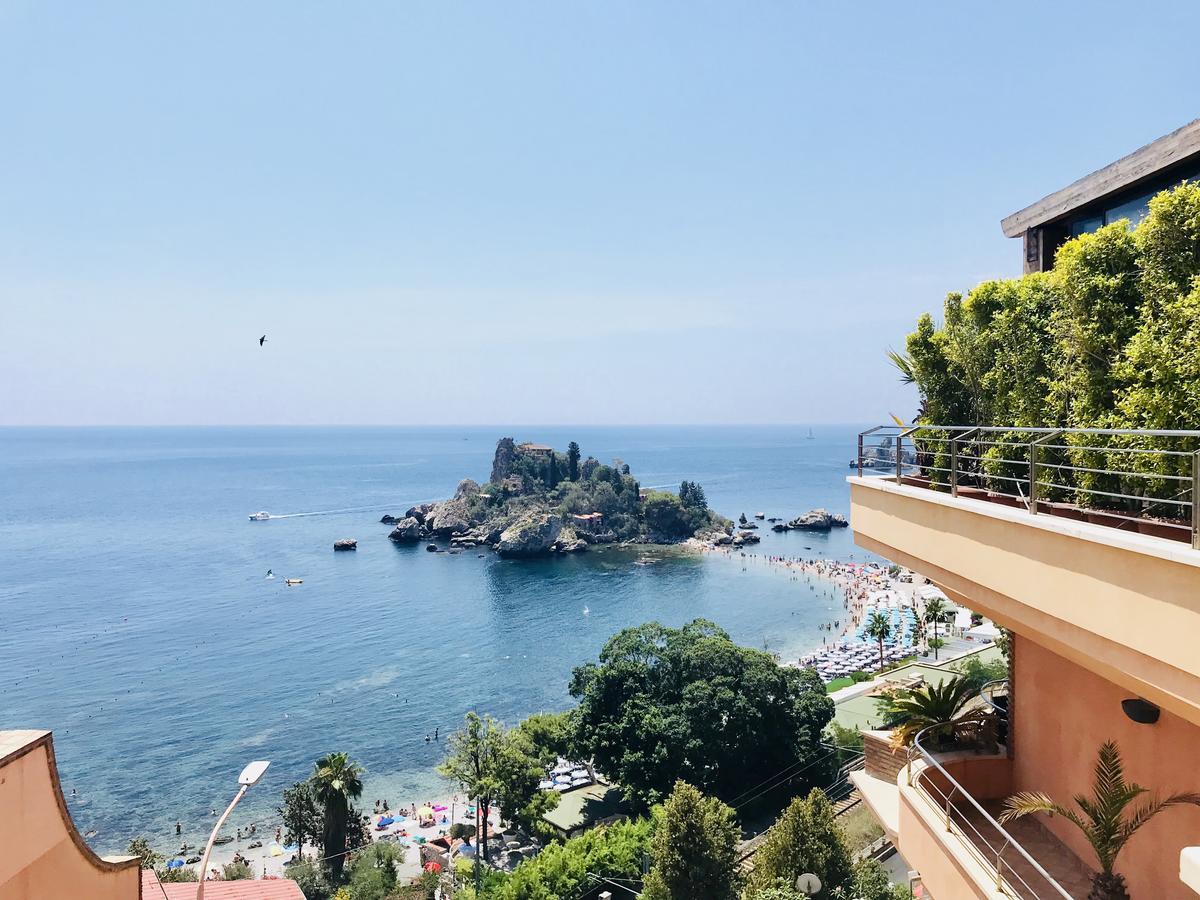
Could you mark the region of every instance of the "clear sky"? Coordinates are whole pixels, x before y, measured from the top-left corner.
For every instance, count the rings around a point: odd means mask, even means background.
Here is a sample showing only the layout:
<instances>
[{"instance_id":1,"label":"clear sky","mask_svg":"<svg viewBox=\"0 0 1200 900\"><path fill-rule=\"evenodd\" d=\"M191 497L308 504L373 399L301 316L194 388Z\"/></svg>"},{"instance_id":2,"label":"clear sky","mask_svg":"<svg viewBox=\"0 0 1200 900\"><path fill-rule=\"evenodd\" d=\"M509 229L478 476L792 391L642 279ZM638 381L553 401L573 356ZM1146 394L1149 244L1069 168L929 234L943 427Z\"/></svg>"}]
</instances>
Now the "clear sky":
<instances>
[{"instance_id":1,"label":"clear sky","mask_svg":"<svg viewBox=\"0 0 1200 900\"><path fill-rule=\"evenodd\" d=\"M1195 4L1063 2L1022 6L1002 3L586 2L92 3L0 2L0 424L371 423L635 423L856 422L911 415L916 401L883 360L923 310L938 310L945 292L1020 271L1020 245L1000 235L1002 216L1200 115L1200 11Z\"/></svg>"}]
</instances>

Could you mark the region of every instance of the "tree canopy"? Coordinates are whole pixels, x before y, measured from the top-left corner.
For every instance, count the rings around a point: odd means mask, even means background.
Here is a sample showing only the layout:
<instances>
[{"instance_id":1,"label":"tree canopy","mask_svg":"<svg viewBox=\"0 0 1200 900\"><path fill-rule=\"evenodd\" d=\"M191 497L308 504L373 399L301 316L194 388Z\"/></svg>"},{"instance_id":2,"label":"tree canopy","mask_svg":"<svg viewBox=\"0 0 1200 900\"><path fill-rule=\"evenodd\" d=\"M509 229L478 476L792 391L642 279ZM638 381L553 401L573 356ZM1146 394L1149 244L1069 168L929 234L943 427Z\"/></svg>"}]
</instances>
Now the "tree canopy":
<instances>
[{"instance_id":1,"label":"tree canopy","mask_svg":"<svg viewBox=\"0 0 1200 900\"><path fill-rule=\"evenodd\" d=\"M571 719L576 747L600 769L619 782L633 801L645 807L664 799L679 779L729 802L745 801L763 779L790 768L794 771L818 757L820 735L833 714L833 706L818 676L812 671L781 667L768 653L734 644L727 633L711 622L698 619L676 630L656 623L623 630L608 641L596 662L575 669L570 690L580 704ZM816 784L825 773L813 768L800 774Z\"/></svg>"},{"instance_id":2,"label":"tree canopy","mask_svg":"<svg viewBox=\"0 0 1200 900\"><path fill-rule=\"evenodd\" d=\"M736 865L736 849L741 835L732 809L714 798L706 797L693 786L681 781L676 783L660 814L652 845L653 864L645 882L643 896L647 900L735 900L739 881Z\"/></svg>"}]
</instances>

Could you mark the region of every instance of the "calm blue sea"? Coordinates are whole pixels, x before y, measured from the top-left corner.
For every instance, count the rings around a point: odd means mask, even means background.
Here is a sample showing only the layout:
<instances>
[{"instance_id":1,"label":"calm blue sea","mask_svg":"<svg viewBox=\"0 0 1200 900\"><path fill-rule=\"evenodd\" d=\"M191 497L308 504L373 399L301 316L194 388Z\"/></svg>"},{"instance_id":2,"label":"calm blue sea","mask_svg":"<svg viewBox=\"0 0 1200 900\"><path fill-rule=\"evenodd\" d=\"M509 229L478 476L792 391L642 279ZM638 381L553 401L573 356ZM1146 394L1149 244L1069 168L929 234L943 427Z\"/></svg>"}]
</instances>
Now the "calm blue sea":
<instances>
[{"instance_id":1,"label":"calm blue sea","mask_svg":"<svg viewBox=\"0 0 1200 900\"><path fill-rule=\"evenodd\" d=\"M847 462L853 456L855 427L817 427L811 440L807 428L338 428L0 429L0 728L52 728L71 812L98 849L111 852L137 833L170 847L177 819L192 838L212 827L207 811L228 801L243 763L267 757L274 765L240 808L229 829L269 818L283 787L307 775L319 755L337 749L349 751L368 771L364 800L421 801L445 789L432 772L441 748L424 737L438 726L444 736L472 708L512 723L536 710L564 708L571 668L592 658L615 630L654 619L674 625L701 616L715 620L741 642L794 656L821 641L817 625L834 617L829 598L777 568L673 551L605 551L552 560L508 561L473 553L435 554L389 543L380 515L450 494L461 477L486 480L496 439L504 433L561 447L573 439L602 462L621 457L645 486L676 486L684 478L702 483L712 506L730 517L757 512L789 517L818 505L848 513ZM862 558L849 533L775 535L766 530L756 553ZM333 553L331 543L346 536L360 541L357 553ZM259 509L287 517L253 524L246 516ZM284 577L303 577L303 586L287 588Z\"/></svg>"}]
</instances>

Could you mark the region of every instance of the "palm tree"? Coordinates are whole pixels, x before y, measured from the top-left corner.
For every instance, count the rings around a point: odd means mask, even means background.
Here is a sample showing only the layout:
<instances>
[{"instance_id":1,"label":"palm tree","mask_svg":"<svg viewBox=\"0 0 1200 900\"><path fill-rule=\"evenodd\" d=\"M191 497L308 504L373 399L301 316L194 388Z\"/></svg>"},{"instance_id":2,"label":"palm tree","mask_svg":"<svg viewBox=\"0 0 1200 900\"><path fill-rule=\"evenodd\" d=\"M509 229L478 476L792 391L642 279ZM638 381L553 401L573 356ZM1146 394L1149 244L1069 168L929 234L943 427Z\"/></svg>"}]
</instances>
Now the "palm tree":
<instances>
[{"instance_id":1,"label":"palm tree","mask_svg":"<svg viewBox=\"0 0 1200 900\"><path fill-rule=\"evenodd\" d=\"M1022 792L1008 798L999 821L1003 823L1034 813L1059 815L1080 829L1096 854L1100 870L1093 878L1088 900L1130 900L1124 877L1113 871L1117 856L1134 834L1153 817L1168 807L1186 804L1200 806L1200 793L1176 793L1160 800L1155 794L1131 811L1131 804L1149 790L1125 779L1121 757L1116 742L1108 741L1101 745L1095 769L1092 797L1077 795L1072 799L1081 812L1061 806L1041 792Z\"/></svg>"},{"instance_id":2,"label":"palm tree","mask_svg":"<svg viewBox=\"0 0 1200 900\"><path fill-rule=\"evenodd\" d=\"M957 677L943 680L940 684L925 686L896 694L892 699L888 711L889 717L900 722L893 728L892 741L898 746L908 746L922 729L939 726L948 726L936 732L941 738L950 731L950 727L978 694L974 684L965 678Z\"/></svg>"},{"instance_id":3,"label":"palm tree","mask_svg":"<svg viewBox=\"0 0 1200 900\"><path fill-rule=\"evenodd\" d=\"M931 597L924 602L924 621L933 626L933 641L930 642L934 650L936 661L938 658L938 650L940 646L938 635L938 624L945 619L947 611L946 603L940 597Z\"/></svg>"},{"instance_id":4,"label":"palm tree","mask_svg":"<svg viewBox=\"0 0 1200 900\"><path fill-rule=\"evenodd\" d=\"M879 649L879 667L881 671L884 666L884 659L883 644L891 635L892 630L889 619L876 609L868 618L864 627L863 635L877 640Z\"/></svg>"},{"instance_id":5,"label":"palm tree","mask_svg":"<svg viewBox=\"0 0 1200 900\"><path fill-rule=\"evenodd\" d=\"M334 883L339 882L345 859L347 822L349 817L351 800L359 798L363 788L361 777L363 769L343 752L333 752L317 760L311 780L323 809L323 849Z\"/></svg>"}]
</instances>

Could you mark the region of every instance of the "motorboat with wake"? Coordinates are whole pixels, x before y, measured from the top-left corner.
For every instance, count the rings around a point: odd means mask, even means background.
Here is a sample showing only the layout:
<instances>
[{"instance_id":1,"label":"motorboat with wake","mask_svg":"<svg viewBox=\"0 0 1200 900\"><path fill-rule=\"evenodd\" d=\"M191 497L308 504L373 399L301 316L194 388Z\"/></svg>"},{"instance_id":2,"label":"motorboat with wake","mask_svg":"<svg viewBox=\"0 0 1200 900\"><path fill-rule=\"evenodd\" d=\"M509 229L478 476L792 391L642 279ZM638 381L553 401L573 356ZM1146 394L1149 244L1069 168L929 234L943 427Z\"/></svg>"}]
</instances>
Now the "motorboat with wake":
<instances>
[{"instance_id":1,"label":"motorboat with wake","mask_svg":"<svg viewBox=\"0 0 1200 900\"><path fill-rule=\"evenodd\" d=\"M249 521L265 521L270 519L271 517L269 513L265 511L260 511L249 515Z\"/></svg>"}]
</instances>

